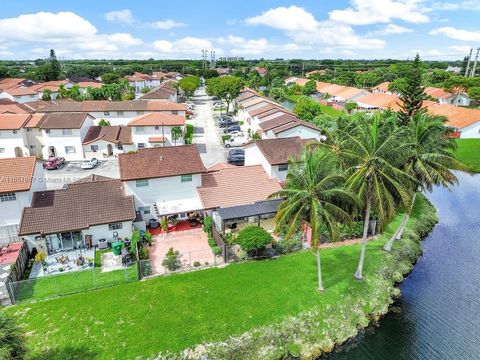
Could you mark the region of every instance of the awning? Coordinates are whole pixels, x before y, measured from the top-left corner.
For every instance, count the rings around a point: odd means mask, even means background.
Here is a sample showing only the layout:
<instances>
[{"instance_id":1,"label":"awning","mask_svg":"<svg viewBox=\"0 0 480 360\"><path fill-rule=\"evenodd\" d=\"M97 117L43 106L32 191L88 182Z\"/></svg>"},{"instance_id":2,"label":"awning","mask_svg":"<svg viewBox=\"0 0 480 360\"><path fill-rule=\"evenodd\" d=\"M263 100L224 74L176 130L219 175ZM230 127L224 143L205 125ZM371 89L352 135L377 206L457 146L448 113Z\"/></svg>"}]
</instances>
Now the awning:
<instances>
[{"instance_id":1,"label":"awning","mask_svg":"<svg viewBox=\"0 0 480 360\"><path fill-rule=\"evenodd\" d=\"M156 136L158 137L149 137L148 142L151 143L163 143L167 140L165 138L161 136Z\"/></svg>"},{"instance_id":2,"label":"awning","mask_svg":"<svg viewBox=\"0 0 480 360\"><path fill-rule=\"evenodd\" d=\"M276 213L279 205L283 200L281 199L276 199L274 200L269 200L265 201L257 202L253 204L236 206L232 207L224 208L218 208L217 212L223 221L240 218L270 214Z\"/></svg>"},{"instance_id":3,"label":"awning","mask_svg":"<svg viewBox=\"0 0 480 360\"><path fill-rule=\"evenodd\" d=\"M203 206L199 198L190 198L186 199L182 199L168 201L158 202L156 204L158 212L158 216L163 216L189 212L193 211L202 210Z\"/></svg>"}]
</instances>

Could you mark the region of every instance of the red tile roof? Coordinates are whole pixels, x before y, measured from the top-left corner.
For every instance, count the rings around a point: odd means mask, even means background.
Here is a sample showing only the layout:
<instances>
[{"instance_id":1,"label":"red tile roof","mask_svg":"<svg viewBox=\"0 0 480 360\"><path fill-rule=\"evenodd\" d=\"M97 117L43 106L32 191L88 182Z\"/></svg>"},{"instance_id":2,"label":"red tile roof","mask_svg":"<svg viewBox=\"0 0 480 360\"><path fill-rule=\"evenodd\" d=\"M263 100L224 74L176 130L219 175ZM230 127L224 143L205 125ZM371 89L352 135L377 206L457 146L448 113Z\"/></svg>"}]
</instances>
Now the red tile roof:
<instances>
[{"instance_id":1,"label":"red tile roof","mask_svg":"<svg viewBox=\"0 0 480 360\"><path fill-rule=\"evenodd\" d=\"M298 159L302 155L305 145L316 141L313 139L302 139L299 137L289 137L287 138L263 139L248 144L247 146L257 146L260 150L268 162L272 165L286 164L290 158Z\"/></svg>"},{"instance_id":2,"label":"red tile roof","mask_svg":"<svg viewBox=\"0 0 480 360\"><path fill-rule=\"evenodd\" d=\"M153 137L149 137L148 142L151 143L165 143L166 140L165 137L160 136L157 136Z\"/></svg>"},{"instance_id":3,"label":"red tile roof","mask_svg":"<svg viewBox=\"0 0 480 360\"><path fill-rule=\"evenodd\" d=\"M210 209L250 204L267 199L269 195L282 189L277 180L269 177L265 172L261 165L249 166L226 168L209 172L202 175L202 186L198 188L198 192L205 209Z\"/></svg>"},{"instance_id":4,"label":"red tile roof","mask_svg":"<svg viewBox=\"0 0 480 360\"><path fill-rule=\"evenodd\" d=\"M195 145L180 145L182 146L157 147L142 149L135 153L123 154L119 154L118 158L120 174L120 179L125 181L132 180L167 177L201 173L205 172L205 168Z\"/></svg>"},{"instance_id":5,"label":"red tile roof","mask_svg":"<svg viewBox=\"0 0 480 360\"><path fill-rule=\"evenodd\" d=\"M85 145L101 140L116 144L133 144L132 140L131 129L125 126L90 126L84 138L83 143Z\"/></svg>"},{"instance_id":6,"label":"red tile roof","mask_svg":"<svg viewBox=\"0 0 480 360\"><path fill-rule=\"evenodd\" d=\"M86 119L92 116L87 113L55 113L47 114L42 120L40 127L42 129L80 129L83 125Z\"/></svg>"},{"instance_id":7,"label":"red tile roof","mask_svg":"<svg viewBox=\"0 0 480 360\"><path fill-rule=\"evenodd\" d=\"M23 104L18 103L12 100L6 98L4 99L0 99L0 114L6 113L15 114L24 114L31 113L34 111L33 110L29 108L29 107Z\"/></svg>"},{"instance_id":8,"label":"red tile roof","mask_svg":"<svg viewBox=\"0 0 480 360\"><path fill-rule=\"evenodd\" d=\"M163 126L161 125L170 126L184 126L186 122L185 118L181 115L177 115L164 113L150 113L141 115L131 120L128 124L128 126Z\"/></svg>"},{"instance_id":9,"label":"red tile roof","mask_svg":"<svg viewBox=\"0 0 480 360\"><path fill-rule=\"evenodd\" d=\"M0 130L18 130L24 127L25 124L29 121L32 116L31 114L0 114Z\"/></svg>"},{"instance_id":10,"label":"red tile roof","mask_svg":"<svg viewBox=\"0 0 480 360\"><path fill-rule=\"evenodd\" d=\"M131 100L129 101L107 101L99 100L97 101L85 101L81 102L67 101L58 101L55 103L41 109L40 112L94 112L117 111L187 111L187 104L176 103L167 101Z\"/></svg>"},{"instance_id":11,"label":"red tile roof","mask_svg":"<svg viewBox=\"0 0 480 360\"><path fill-rule=\"evenodd\" d=\"M32 183L36 165L36 158L32 156L30 157L4 158L0 158L0 193L7 193L21 191L26 191L30 190Z\"/></svg>"}]
</instances>

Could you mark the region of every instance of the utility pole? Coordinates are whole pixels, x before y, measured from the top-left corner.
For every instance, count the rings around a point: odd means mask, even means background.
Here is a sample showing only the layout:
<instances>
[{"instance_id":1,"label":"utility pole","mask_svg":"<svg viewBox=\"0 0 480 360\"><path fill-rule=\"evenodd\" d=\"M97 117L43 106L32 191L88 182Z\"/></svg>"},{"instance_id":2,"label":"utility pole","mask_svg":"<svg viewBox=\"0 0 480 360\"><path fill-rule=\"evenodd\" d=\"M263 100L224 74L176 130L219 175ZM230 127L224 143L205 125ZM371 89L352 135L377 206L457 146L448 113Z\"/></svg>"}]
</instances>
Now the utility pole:
<instances>
[{"instance_id":1,"label":"utility pole","mask_svg":"<svg viewBox=\"0 0 480 360\"><path fill-rule=\"evenodd\" d=\"M469 56L468 54L468 59L466 69L464 76L467 77L468 75L469 68L472 55L473 49L472 47L470 50Z\"/></svg>"},{"instance_id":2,"label":"utility pole","mask_svg":"<svg viewBox=\"0 0 480 360\"><path fill-rule=\"evenodd\" d=\"M474 63L473 66L470 77L474 77L475 75L476 67L480 51L480 48L477 48L477 50Z\"/></svg>"},{"instance_id":3,"label":"utility pole","mask_svg":"<svg viewBox=\"0 0 480 360\"><path fill-rule=\"evenodd\" d=\"M216 65L215 63L216 63L215 55L215 51L210 51L210 57L211 61L210 66L213 70L214 69Z\"/></svg>"}]
</instances>

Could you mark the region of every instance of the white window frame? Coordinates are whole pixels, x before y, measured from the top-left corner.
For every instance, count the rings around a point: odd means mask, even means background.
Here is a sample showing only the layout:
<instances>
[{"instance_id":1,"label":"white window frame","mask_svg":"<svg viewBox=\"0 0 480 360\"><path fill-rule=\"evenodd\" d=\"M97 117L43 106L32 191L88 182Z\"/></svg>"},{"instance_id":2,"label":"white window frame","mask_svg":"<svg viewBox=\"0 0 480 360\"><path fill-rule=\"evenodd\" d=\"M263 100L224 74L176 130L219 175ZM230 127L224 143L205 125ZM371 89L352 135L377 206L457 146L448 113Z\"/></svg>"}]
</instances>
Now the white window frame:
<instances>
[{"instance_id":1,"label":"white window frame","mask_svg":"<svg viewBox=\"0 0 480 360\"><path fill-rule=\"evenodd\" d=\"M278 171L285 172L283 171L288 171L288 164L281 164L279 165L278 166Z\"/></svg>"},{"instance_id":2,"label":"white window frame","mask_svg":"<svg viewBox=\"0 0 480 360\"><path fill-rule=\"evenodd\" d=\"M123 116L124 115L124 111L117 111L117 115L119 116Z\"/></svg>"},{"instance_id":3,"label":"white window frame","mask_svg":"<svg viewBox=\"0 0 480 360\"><path fill-rule=\"evenodd\" d=\"M146 206L144 207L139 207L138 210L145 215L151 214L151 208L150 206Z\"/></svg>"},{"instance_id":4,"label":"white window frame","mask_svg":"<svg viewBox=\"0 0 480 360\"><path fill-rule=\"evenodd\" d=\"M144 127L142 126L137 126L139 127L135 127L135 132L138 133L144 133L145 131Z\"/></svg>"},{"instance_id":5,"label":"white window frame","mask_svg":"<svg viewBox=\"0 0 480 360\"><path fill-rule=\"evenodd\" d=\"M104 116L109 116L110 114L110 112L108 111L104 111Z\"/></svg>"},{"instance_id":6,"label":"white window frame","mask_svg":"<svg viewBox=\"0 0 480 360\"><path fill-rule=\"evenodd\" d=\"M137 145L138 149L142 149L146 148L146 144L144 143L137 143Z\"/></svg>"},{"instance_id":7,"label":"white window frame","mask_svg":"<svg viewBox=\"0 0 480 360\"><path fill-rule=\"evenodd\" d=\"M181 181L182 183L186 182L190 182L193 181L193 176L192 174L188 174L186 175L181 175Z\"/></svg>"},{"instance_id":8,"label":"white window frame","mask_svg":"<svg viewBox=\"0 0 480 360\"><path fill-rule=\"evenodd\" d=\"M122 222L115 222L117 223L112 223L108 224L109 230L110 231L119 230L123 228L123 226Z\"/></svg>"},{"instance_id":9,"label":"white window frame","mask_svg":"<svg viewBox=\"0 0 480 360\"><path fill-rule=\"evenodd\" d=\"M90 148L92 152L96 152L100 149L99 148L97 144L94 144L90 145Z\"/></svg>"},{"instance_id":10,"label":"white window frame","mask_svg":"<svg viewBox=\"0 0 480 360\"><path fill-rule=\"evenodd\" d=\"M6 149L4 148L0 148L0 153L5 153Z\"/></svg>"},{"instance_id":11,"label":"white window frame","mask_svg":"<svg viewBox=\"0 0 480 360\"><path fill-rule=\"evenodd\" d=\"M65 146L64 149L66 154L75 154L76 152L76 147L74 146ZM73 149L73 151L69 151L72 149Z\"/></svg>"},{"instance_id":12,"label":"white window frame","mask_svg":"<svg viewBox=\"0 0 480 360\"><path fill-rule=\"evenodd\" d=\"M62 129L62 135L65 136L72 135L73 132L72 129Z\"/></svg>"}]
</instances>

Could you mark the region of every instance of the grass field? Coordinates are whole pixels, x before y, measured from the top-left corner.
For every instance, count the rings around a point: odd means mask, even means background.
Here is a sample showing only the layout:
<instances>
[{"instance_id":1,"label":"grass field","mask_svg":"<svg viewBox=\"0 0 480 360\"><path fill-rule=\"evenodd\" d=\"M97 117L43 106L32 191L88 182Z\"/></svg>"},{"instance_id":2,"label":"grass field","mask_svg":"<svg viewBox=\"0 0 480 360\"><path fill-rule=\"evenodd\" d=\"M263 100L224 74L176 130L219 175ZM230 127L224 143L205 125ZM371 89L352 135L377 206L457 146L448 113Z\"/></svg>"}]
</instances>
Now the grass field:
<instances>
[{"instance_id":1,"label":"grass field","mask_svg":"<svg viewBox=\"0 0 480 360\"><path fill-rule=\"evenodd\" d=\"M306 251L284 256L275 260L255 261L232 265L219 269L212 269L136 282L34 303L22 304L6 309L26 328L30 359L133 359L137 356L151 356L160 351L178 351L205 341L223 340L231 335L240 334L253 328L278 322L289 315L295 315L303 311L314 308L324 311L327 306L347 301L347 297L368 297L373 281L357 282L353 277L359 254L359 244L322 250L322 263L325 292L319 293L316 289L317 284L315 259L311 252ZM368 244L364 274L366 278L379 276L378 270L388 257L382 249L383 244L399 221L398 216L380 238ZM419 197L411 221L415 222L425 205L423 197Z\"/></svg>"},{"instance_id":2,"label":"grass field","mask_svg":"<svg viewBox=\"0 0 480 360\"><path fill-rule=\"evenodd\" d=\"M455 155L456 155L457 159L461 161L467 166L470 171L476 172L480 172L480 139L457 139L458 148Z\"/></svg>"}]
</instances>

